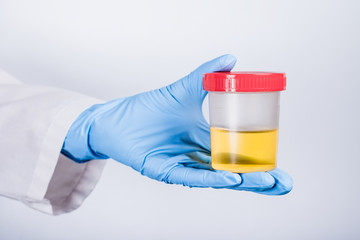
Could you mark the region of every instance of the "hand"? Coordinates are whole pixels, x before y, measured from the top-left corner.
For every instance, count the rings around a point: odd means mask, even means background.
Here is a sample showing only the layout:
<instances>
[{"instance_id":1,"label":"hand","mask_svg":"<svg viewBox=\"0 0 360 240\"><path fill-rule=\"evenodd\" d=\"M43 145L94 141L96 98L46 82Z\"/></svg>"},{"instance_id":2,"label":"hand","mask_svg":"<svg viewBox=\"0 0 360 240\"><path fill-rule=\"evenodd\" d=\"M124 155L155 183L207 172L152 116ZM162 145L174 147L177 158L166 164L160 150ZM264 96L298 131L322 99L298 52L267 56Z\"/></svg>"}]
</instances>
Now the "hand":
<instances>
[{"instance_id":1,"label":"hand","mask_svg":"<svg viewBox=\"0 0 360 240\"><path fill-rule=\"evenodd\" d=\"M230 71L236 63L236 58L231 55L225 55L206 63L185 77L166 87L128 97L113 100L104 104L95 105L84 111L72 125L65 140L62 152L77 162L83 162L91 159L110 158L129 166L144 175L156 180L174 184L180 184L191 187L227 188L237 190L244 190L271 195L279 195L287 193L292 189L292 178L282 170L276 169L272 171L237 174L226 171L214 170L210 167L210 139L209 126L202 114L202 104L207 92L202 89L202 77L204 73L219 71Z\"/></svg>"}]
</instances>

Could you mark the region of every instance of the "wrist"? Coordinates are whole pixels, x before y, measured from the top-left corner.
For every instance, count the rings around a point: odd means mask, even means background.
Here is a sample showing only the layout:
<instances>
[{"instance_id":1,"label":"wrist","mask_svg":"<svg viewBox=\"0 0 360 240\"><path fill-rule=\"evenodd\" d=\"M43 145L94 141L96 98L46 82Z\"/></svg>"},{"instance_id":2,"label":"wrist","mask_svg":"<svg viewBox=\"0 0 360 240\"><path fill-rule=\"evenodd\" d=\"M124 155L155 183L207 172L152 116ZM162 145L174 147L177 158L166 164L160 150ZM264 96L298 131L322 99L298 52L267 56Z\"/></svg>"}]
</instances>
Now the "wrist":
<instances>
[{"instance_id":1,"label":"wrist","mask_svg":"<svg viewBox=\"0 0 360 240\"><path fill-rule=\"evenodd\" d=\"M81 113L73 123L70 128L65 138L61 152L63 154L74 161L78 163L83 163L95 159L104 159L109 158L103 154L98 152L90 146L90 133L92 126L94 120L100 109L103 104L95 104Z\"/></svg>"}]
</instances>

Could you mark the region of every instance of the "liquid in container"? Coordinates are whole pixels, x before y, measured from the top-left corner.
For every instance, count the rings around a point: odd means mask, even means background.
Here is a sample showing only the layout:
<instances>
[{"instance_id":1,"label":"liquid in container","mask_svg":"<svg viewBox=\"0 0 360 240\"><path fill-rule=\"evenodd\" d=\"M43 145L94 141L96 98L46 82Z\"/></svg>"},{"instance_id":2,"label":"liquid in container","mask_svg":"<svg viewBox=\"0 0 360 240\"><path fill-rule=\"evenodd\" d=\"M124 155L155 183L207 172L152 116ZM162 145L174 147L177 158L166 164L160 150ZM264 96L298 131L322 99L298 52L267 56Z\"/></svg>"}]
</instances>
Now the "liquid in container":
<instances>
[{"instance_id":1,"label":"liquid in container","mask_svg":"<svg viewBox=\"0 0 360 240\"><path fill-rule=\"evenodd\" d=\"M279 117L279 108L280 92L286 89L286 78L284 73L254 72L216 72L214 73L205 73L203 79L203 89L209 92L210 122L211 148L211 163L213 168L217 170L226 170L237 173L244 173L262 171L268 171L276 168L276 160L278 141Z\"/></svg>"}]
</instances>

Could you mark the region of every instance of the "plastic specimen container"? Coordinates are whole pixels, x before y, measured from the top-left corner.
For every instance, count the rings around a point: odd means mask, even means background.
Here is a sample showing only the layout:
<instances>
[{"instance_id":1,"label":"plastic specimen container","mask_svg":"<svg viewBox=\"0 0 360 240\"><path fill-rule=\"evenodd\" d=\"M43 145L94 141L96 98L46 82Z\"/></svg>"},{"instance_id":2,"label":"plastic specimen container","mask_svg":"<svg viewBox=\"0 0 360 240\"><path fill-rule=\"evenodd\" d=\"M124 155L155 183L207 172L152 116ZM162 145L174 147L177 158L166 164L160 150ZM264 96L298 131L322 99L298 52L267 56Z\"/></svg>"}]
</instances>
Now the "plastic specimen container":
<instances>
[{"instance_id":1,"label":"plastic specimen container","mask_svg":"<svg viewBox=\"0 0 360 240\"><path fill-rule=\"evenodd\" d=\"M217 170L226 170L237 173L244 173L262 171L268 171L276 168L276 160L278 140L279 118L279 108L280 92L286 89L286 78L284 73L254 72L216 72L214 73L205 73L203 79L203 89L209 92L210 122L211 148L211 163L213 168Z\"/></svg>"}]
</instances>

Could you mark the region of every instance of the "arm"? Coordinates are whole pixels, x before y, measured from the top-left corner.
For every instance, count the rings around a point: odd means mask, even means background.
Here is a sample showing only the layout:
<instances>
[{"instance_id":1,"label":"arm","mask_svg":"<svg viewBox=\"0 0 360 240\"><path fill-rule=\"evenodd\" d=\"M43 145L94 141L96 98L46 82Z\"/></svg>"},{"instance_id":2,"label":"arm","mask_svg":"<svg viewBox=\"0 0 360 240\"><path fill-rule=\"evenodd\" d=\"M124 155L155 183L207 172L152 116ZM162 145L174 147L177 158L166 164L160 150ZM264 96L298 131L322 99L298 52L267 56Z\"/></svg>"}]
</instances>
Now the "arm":
<instances>
[{"instance_id":1,"label":"arm","mask_svg":"<svg viewBox=\"0 0 360 240\"><path fill-rule=\"evenodd\" d=\"M0 130L1 134L0 143L0 195L18 200L23 202L31 207L49 214L59 214L77 209L94 187L100 176L105 161L91 161L85 164L78 164L64 156L60 152L66 134L71 125L81 112L90 106L101 101L84 95L60 89L22 84L11 76L0 70Z\"/></svg>"}]
</instances>

